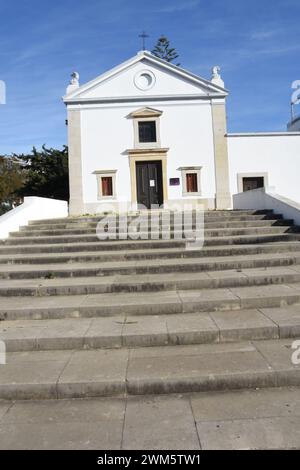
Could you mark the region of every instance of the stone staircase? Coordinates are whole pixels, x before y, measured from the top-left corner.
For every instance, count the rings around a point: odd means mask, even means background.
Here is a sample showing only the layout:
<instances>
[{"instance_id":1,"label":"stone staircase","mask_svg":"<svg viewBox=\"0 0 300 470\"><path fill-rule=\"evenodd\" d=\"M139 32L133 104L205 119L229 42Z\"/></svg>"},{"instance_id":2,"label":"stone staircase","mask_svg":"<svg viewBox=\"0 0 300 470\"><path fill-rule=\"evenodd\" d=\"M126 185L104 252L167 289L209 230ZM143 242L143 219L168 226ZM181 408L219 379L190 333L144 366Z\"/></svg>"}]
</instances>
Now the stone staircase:
<instances>
[{"instance_id":1,"label":"stone staircase","mask_svg":"<svg viewBox=\"0 0 300 470\"><path fill-rule=\"evenodd\" d=\"M0 244L0 340L4 340L8 352L6 365L0 365L0 399L30 399L69 398L133 394L157 394L300 385L300 367L291 362L293 340L300 339L300 234L291 220L286 220L270 211L222 211L205 213L205 243L203 248L186 249L186 240L176 238L183 225L171 217L171 239L162 239L160 233L165 224L162 220L156 239L98 241L96 228L101 215L33 222ZM128 222L133 221L137 214L131 214Z\"/></svg>"}]
</instances>

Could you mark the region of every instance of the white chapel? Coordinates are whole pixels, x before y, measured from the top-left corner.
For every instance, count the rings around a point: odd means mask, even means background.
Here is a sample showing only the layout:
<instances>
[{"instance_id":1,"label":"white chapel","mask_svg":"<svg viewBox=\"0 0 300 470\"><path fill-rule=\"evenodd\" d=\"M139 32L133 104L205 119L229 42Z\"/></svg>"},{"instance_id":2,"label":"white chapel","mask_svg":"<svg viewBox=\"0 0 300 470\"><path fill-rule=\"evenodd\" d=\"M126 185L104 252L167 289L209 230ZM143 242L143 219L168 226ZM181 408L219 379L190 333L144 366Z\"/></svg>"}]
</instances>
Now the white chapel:
<instances>
[{"instance_id":1,"label":"white chapel","mask_svg":"<svg viewBox=\"0 0 300 470\"><path fill-rule=\"evenodd\" d=\"M300 203L299 177L300 171L300 132L283 132L228 134L226 119L226 99L228 95L218 67L213 67L210 80L204 79L190 72L156 57L147 51L141 51L134 57L80 87L78 73L74 73L64 99L67 109L70 185L70 215L91 214L101 212L103 208L117 210L121 203L132 209L143 207L179 207L185 203L200 203L207 209L231 209L233 194L261 187L273 186L280 193Z\"/></svg>"}]
</instances>

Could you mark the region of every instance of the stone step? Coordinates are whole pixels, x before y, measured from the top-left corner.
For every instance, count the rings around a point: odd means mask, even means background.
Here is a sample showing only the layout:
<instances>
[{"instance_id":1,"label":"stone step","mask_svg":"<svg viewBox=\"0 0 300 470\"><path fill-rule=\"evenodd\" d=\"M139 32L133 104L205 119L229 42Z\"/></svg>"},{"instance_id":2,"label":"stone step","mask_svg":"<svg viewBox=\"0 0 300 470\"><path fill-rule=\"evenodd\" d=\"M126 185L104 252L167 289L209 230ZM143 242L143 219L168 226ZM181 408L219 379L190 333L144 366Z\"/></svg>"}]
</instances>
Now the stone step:
<instances>
[{"instance_id":1,"label":"stone step","mask_svg":"<svg viewBox=\"0 0 300 470\"><path fill-rule=\"evenodd\" d=\"M120 240L109 242L70 243L69 244L61 243L54 243L53 245L51 238L48 237L48 243L39 244L39 242L26 245L6 245L0 243L0 254L12 254L35 253L64 253L98 251L112 251L117 250L121 253L126 250L130 250L132 251L137 249L141 250L156 249L162 249L177 248L186 249L186 240L140 240L136 241L128 240ZM294 235L292 234L283 234L283 241L287 240L287 235ZM276 237L282 238L282 235Z\"/></svg>"},{"instance_id":2,"label":"stone step","mask_svg":"<svg viewBox=\"0 0 300 470\"><path fill-rule=\"evenodd\" d=\"M265 286L275 284L300 283L300 268L281 268L269 268L234 270L194 273L175 272L160 274L139 274L122 276L118 275L101 277L72 277L67 279L5 280L0 280L0 297L25 296L58 296L92 294L102 294L156 292L184 290L226 288L252 286Z\"/></svg>"},{"instance_id":3,"label":"stone step","mask_svg":"<svg viewBox=\"0 0 300 470\"><path fill-rule=\"evenodd\" d=\"M195 230L189 228L186 230L176 230L168 229L156 231L143 231L117 232L113 231L109 232L100 232L100 237L103 233L105 241L105 238L114 240L116 238L115 233L116 234L123 239L133 239L168 238L176 239L187 238L193 238L195 235ZM207 228L202 229L205 238L214 237L236 236L245 235L276 234L281 234L287 232L296 232L297 228L293 226L272 226L270 227L230 228L206 229ZM102 239L98 237L94 231L91 233L84 233L80 235L66 234L68 235L51 235L51 241L53 242L57 241L66 243L85 240L88 241L98 241ZM33 236L29 233L23 232L14 232L10 234L10 239L7 240L8 245L16 241L26 243L28 240L30 243L49 242L49 236L39 235Z\"/></svg>"},{"instance_id":4,"label":"stone step","mask_svg":"<svg viewBox=\"0 0 300 470\"><path fill-rule=\"evenodd\" d=\"M292 364L292 342L300 336L300 234L290 220L285 220L269 211L205 212L205 247L183 240L113 240L99 241L95 233L96 223L103 215L33 222L0 245L0 341L4 341L7 349L7 364L0 369L0 399L82 398L112 395L140 395L300 385L300 367ZM173 235L181 234L181 223L171 222ZM130 213L130 221L138 215L145 221L150 213Z\"/></svg>"},{"instance_id":5,"label":"stone step","mask_svg":"<svg viewBox=\"0 0 300 470\"><path fill-rule=\"evenodd\" d=\"M0 405L1 417L1 432L0 451L30 450L47 451L73 450L94 451L94 456L101 456L104 462L105 450L107 457L126 458L133 454L132 449L144 450L143 454L152 454L165 457L161 449L174 449L190 451L186 458L198 460L198 455L206 459L203 451L236 450L272 451L278 463L287 464L288 455L285 451L279 454L278 450L294 450L300 448L299 419L300 413L300 396L298 387L281 387L260 389L163 395L120 397L95 397L84 399L2 401ZM11 464L16 459L7 453L7 458ZM7 460L3 452L2 465ZM28 455L24 452L23 465ZM111 449L118 449L114 454ZM185 456L181 457L183 465ZM74 459L79 460L76 453Z\"/></svg>"},{"instance_id":6,"label":"stone step","mask_svg":"<svg viewBox=\"0 0 300 470\"><path fill-rule=\"evenodd\" d=\"M65 278L87 278L87 283L92 282L91 277L94 277L102 279L108 276L114 276L114 281L124 279L125 276L157 275L188 273L201 273L215 271L220 271L217 277L226 276L226 270L232 270L239 271L243 269L285 267L290 266L294 268L292 272L299 271L300 257L300 252L290 252L285 254L279 253L217 257L184 258L176 259L132 260L127 260L115 262L109 261L98 263L94 262L88 263L55 264L42 265L14 265L8 264L0 265L0 280L22 280L37 279L38 281ZM154 276L151 281L156 282L155 276Z\"/></svg>"},{"instance_id":7,"label":"stone step","mask_svg":"<svg viewBox=\"0 0 300 470\"><path fill-rule=\"evenodd\" d=\"M298 338L300 334L300 305L285 308L218 312L153 316L123 316L107 318L76 319L3 321L0 325L0 340L5 342L7 352L85 349L140 347L218 343L251 340L259 340L293 338Z\"/></svg>"},{"instance_id":8,"label":"stone step","mask_svg":"<svg viewBox=\"0 0 300 470\"><path fill-rule=\"evenodd\" d=\"M233 219L241 217L252 218L260 218L272 216L278 218L283 216L274 214L273 210L234 210L227 210L223 211L204 211L204 219ZM48 219L42 219L28 222L31 225L38 225L49 224L49 225L65 223L70 223L93 222L102 220L104 218L110 219L115 217L115 215L109 214L98 214L96 215L91 215L75 217ZM162 213L161 211L147 211L142 213L126 214L121 213L121 217L127 216L128 220L136 220L137 216L141 221L153 217L157 217L162 218L170 216L170 218L183 216L183 212L166 211ZM185 211L184 214L190 215L191 211ZM193 211L192 214L194 217L197 211ZM119 216L117 213L117 219Z\"/></svg>"},{"instance_id":9,"label":"stone step","mask_svg":"<svg viewBox=\"0 0 300 470\"><path fill-rule=\"evenodd\" d=\"M242 216L238 215L211 217L204 216L204 220L205 224L217 224L217 226L225 224L253 223L257 222L258 224L270 221L281 221L285 220L281 214L268 213L270 214L252 215L244 215ZM104 218L83 219L79 218L74 220L65 219L58 221L54 221L46 223L42 220L29 222L23 229L29 228L27 229L38 230L43 229L47 230L53 228L58 229L82 227L95 227ZM169 223L173 224L174 220L176 224L184 220L184 217L177 218L172 217L170 218L155 218L154 220L159 220L160 224L164 224ZM118 227L120 219L117 218L106 219L111 222L116 222ZM141 221L148 221L150 222L151 218L142 218ZM137 220L135 219L128 219L128 224ZM194 216L193 220L196 220Z\"/></svg>"},{"instance_id":10,"label":"stone step","mask_svg":"<svg viewBox=\"0 0 300 470\"><path fill-rule=\"evenodd\" d=\"M96 223L84 225L78 223L71 226L65 225L54 225L50 227L45 225L37 226L25 226L21 227L19 232L13 232L14 235L19 233L19 236L34 236L39 235L43 236L47 235L52 236L52 235L85 234L95 233L98 224ZM224 222L221 224L218 222L205 222L205 229L220 229L220 225L223 228L252 228L282 226L293 226L293 220L289 219L268 219L268 220ZM167 230L169 227L173 230L180 230L184 229L184 225L182 224L160 224L159 226L161 230ZM156 225L149 224L148 231L156 229ZM116 227L118 234L120 230L118 224ZM195 229L195 223L191 228Z\"/></svg>"},{"instance_id":11,"label":"stone step","mask_svg":"<svg viewBox=\"0 0 300 470\"><path fill-rule=\"evenodd\" d=\"M21 238L15 237L2 241L2 247L14 246L18 247L34 245L38 246L42 246L41 250L45 251L43 245L49 245L50 240L51 246L58 245L62 246L62 251L66 250L68 245L72 245L73 250L83 251L87 247L92 246L94 251L96 246L107 249L118 249L135 249L138 243L139 248L143 247L147 247L151 248L164 246L169 247L175 246L180 247L186 246L187 240L185 239L178 240L174 239L166 240L141 239L133 240L111 240L101 241L95 236L81 236L65 237L45 237ZM221 236L211 237L205 236L204 246L212 246L230 244L241 244L266 243L277 242L286 240L291 241L296 240L300 240L300 233L296 233L286 232L286 226L283 229L279 228L274 232L267 234L261 234L258 230L258 234L242 235L234 235L228 236L221 232ZM165 243L162 245L158 242Z\"/></svg>"},{"instance_id":12,"label":"stone step","mask_svg":"<svg viewBox=\"0 0 300 470\"><path fill-rule=\"evenodd\" d=\"M290 242L286 241L281 243L248 245L237 245L213 247L207 247L200 250L195 248L195 250L182 248L150 248L146 249L106 251L84 252L54 252L37 253L29 251L24 253L15 254L19 249L15 249L10 247L0 251L0 265L5 264L17 265L22 264L34 265L69 263L67 264L78 263L104 262L111 261L119 261L163 259L177 259L215 257L228 257L233 256L284 253L294 256L298 255L300 248L300 242ZM44 248L48 249L48 245ZM3 254L7 252L11 254Z\"/></svg>"},{"instance_id":13,"label":"stone step","mask_svg":"<svg viewBox=\"0 0 300 470\"><path fill-rule=\"evenodd\" d=\"M224 288L193 290L185 290L157 292L153 296L153 292L104 294L32 297L28 296L18 297L2 297L0 305L0 320L35 319L83 318L126 315L157 315L217 311L240 310L262 308L276 308L300 303L300 283L291 284Z\"/></svg>"},{"instance_id":14,"label":"stone step","mask_svg":"<svg viewBox=\"0 0 300 470\"><path fill-rule=\"evenodd\" d=\"M248 388L269 388L300 385L300 365L293 365L291 360L293 351L292 347L293 339L278 340L274 340L231 343L192 345L160 346L149 348L81 350L14 352L7 354L7 364L1 368L0 383L0 398L8 400L74 398L83 398L100 396L161 394L191 392L233 390Z\"/></svg>"}]
</instances>

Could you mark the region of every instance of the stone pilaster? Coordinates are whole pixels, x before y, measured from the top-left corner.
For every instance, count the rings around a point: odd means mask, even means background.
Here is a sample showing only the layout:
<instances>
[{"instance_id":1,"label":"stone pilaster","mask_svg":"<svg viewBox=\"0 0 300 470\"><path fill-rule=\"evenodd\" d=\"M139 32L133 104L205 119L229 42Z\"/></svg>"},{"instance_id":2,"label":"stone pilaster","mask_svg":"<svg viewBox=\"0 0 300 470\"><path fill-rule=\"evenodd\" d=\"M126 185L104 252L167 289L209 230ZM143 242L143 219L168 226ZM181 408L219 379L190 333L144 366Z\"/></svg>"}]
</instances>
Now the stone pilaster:
<instances>
[{"instance_id":1,"label":"stone pilaster","mask_svg":"<svg viewBox=\"0 0 300 470\"><path fill-rule=\"evenodd\" d=\"M220 210L225 209L230 209L232 206L232 201L230 192L229 171L228 149L226 133L227 135L226 108L225 100L221 102L212 103L212 116L214 140L215 175L216 189L216 209Z\"/></svg>"},{"instance_id":2,"label":"stone pilaster","mask_svg":"<svg viewBox=\"0 0 300 470\"><path fill-rule=\"evenodd\" d=\"M81 114L80 110L68 110L68 135L69 157L69 184L70 190L69 213L70 216L82 215L84 212L83 189L82 163L81 148Z\"/></svg>"}]
</instances>

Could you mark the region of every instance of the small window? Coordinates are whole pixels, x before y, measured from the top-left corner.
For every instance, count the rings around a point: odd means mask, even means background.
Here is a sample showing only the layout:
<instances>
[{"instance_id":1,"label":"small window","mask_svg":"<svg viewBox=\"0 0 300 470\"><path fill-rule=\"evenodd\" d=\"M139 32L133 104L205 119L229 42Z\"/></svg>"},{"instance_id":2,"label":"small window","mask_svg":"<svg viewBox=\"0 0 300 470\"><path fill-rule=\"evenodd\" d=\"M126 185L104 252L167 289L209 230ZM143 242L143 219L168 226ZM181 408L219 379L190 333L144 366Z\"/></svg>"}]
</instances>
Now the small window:
<instances>
[{"instance_id":1,"label":"small window","mask_svg":"<svg viewBox=\"0 0 300 470\"><path fill-rule=\"evenodd\" d=\"M98 200L105 199L116 199L116 176L117 170L95 170L94 173L96 175L97 181Z\"/></svg>"},{"instance_id":2,"label":"small window","mask_svg":"<svg viewBox=\"0 0 300 470\"><path fill-rule=\"evenodd\" d=\"M182 167L178 168L178 171L181 171L182 179L182 193L183 197L187 197L196 196L201 197L201 173L202 167L198 166L190 167Z\"/></svg>"},{"instance_id":3,"label":"small window","mask_svg":"<svg viewBox=\"0 0 300 470\"><path fill-rule=\"evenodd\" d=\"M268 173L265 173L256 172L252 173L238 173L237 176L237 183L238 193L254 190L262 188L267 188L269 185L269 180Z\"/></svg>"},{"instance_id":4,"label":"small window","mask_svg":"<svg viewBox=\"0 0 300 470\"><path fill-rule=\"evenodd\" d=\"M139 133L139 142L142 143L148 143L155 142L157 141L156 128L156 122L154 121L141 121L138 123Z\"/></svg>"},{"instance_id":5,"label":"small window","mask_svg":"<svg viewBox=\"0 0 300 470\"><path fill-rule=\"evenodd\" d=\"M198 180L197 173L186 173L186 189L188 193L198 193Z\"/></svg>"},{"instance_id":6,"label":"small window","mask_svg":"<svg viewBox=\"0 0 300 470\"><path fill-rule=\"evenodd\" d=\"M102 196L105 197L113 196L113 178L110 176L105 176L101 177L102 192Z\"/></svg>"},{"instance_id":7,"label":"small window","mask_svg":"<svg viewBox=\"0 0 300 470\"><path fill-rule=\"evenodd\" d=\"M264 186L264 177L244 177L243 180L243 192L250 191L256 189L263 188Z\"/></svg>"}]
</instances>

